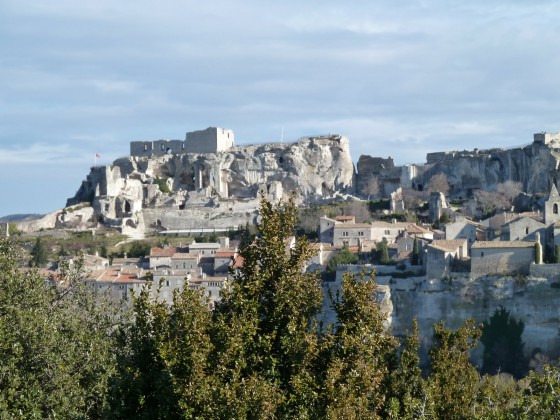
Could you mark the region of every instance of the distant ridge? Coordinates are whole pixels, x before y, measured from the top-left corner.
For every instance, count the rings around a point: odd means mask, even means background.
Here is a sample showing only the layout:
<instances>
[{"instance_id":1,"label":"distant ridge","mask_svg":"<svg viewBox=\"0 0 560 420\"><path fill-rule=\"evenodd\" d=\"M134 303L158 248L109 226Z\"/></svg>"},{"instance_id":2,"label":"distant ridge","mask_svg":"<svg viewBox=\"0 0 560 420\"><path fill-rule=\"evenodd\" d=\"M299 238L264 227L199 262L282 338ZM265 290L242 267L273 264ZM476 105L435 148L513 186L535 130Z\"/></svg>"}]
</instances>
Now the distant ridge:
<instances>
[{"instance_id":1,"label":"distant ridge","mask_svg":"<svg viewBox=\"0 0 560 420\"><path fill-rule=\"evenodd\" d=\"M1 217L0 218L0 223L30 221L39 219L45 215L41 214L11 214L13 215L8 215Z\"/></svg>"}]
</instances>

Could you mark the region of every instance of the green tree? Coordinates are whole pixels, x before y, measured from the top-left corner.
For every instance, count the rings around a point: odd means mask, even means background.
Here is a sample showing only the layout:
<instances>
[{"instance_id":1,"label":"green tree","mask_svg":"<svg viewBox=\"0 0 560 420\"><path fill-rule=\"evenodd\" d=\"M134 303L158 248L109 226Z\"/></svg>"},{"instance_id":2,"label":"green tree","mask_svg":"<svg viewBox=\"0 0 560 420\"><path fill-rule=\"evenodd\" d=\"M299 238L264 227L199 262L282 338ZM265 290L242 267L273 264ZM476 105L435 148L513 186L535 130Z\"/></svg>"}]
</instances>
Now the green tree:
<instances>
[{"instance_id":1,"label":"green tree","mask_svg":"<svg viewBox=\"0 0 560 420\"><path fill-rule=\"evenodd\" d=\"M119 346L119 351L117 355L117 370L111 381L111 392L109 396L109 408L108 417L119 418L142 418L146 419L179 417L179 397L175 391L170 373L162 356L160 349L164 340L168 309L166 304L161 302L150 302L151 288L147 287L141 291L139 295L133 299L133 320L122 324L117 337Z\"/></svg>"},{"instance_id":2,"label":"green tree","mask_svg":"<svg viewBox=\"0 0 560 420\"><path fill-rule=\"evenodd\" d=\"M388 242L386 238L383 238L381 242L377 243L376 248L380 264L389 264L391 260L390 261L388 250Z\"/></svg>"},{"instance_id":3,"label":"green tree","mask_svg":"<svg viewBox=\"0 0 560 420\"><path fill-rule=\"evenodd\" d=\"M354 274L346 273L340 290L335 296L331 294L332 304L337 316L337 323L333 332L324 337L329 352L324 389L324 401L321 405L325 411L320 415L328 418L375 418L380 417L386 395L386 384L389 376L388 361L398 345L393 335L385 334L384 322L387 316L381 310L378 300L377 287L372 278L366 279L366 273L362 272L361 276L357 278Z\"/></svg>"},{"instance_id":4,"label":"green tree","mask_svg":"<svg viewBox=\"0 0 560 420\"><path fill-rule=\"evenodd\" d=\"M321 311L322 293L319 280L315 274L305 272L304 268L313 253L309 244L303 237L294 239L293 234L297 218L297 208L293 200L275 206L261 197L261 222L257 225L258 233L252 242L239 251L245 263L238 271L232 273L233 281L229 290L224 290L222 300L214 309L211 335L215 349L211 358L210 366L216 366L214 373L219 385L215 400L217 417L232 418L295 417L314 417L319 389L316 382L317 373L314 369L318 350L318 328L313 319Z\"/></svg>"},{"instance_id":5,"label":"green tree","mask_svg":"<svg viewBox=\"0 0 560 420\"><path fill-rule=\"evenodd\" d=\"M108 379L114 370L116 350L112 336L116 320L123 317L116 306L102 296L96 296L92 289L84 283L82 275L82 260L75 262L72 267L62 261L57 281L48 281L35 270L23 271L17 267L17 250L8 241L0 240L0 418L100 418L108 387Z\"/></svg>"},{"instance_id":6,"label":"green tree","mask_svg":"<svg viewBox=\"0 0 560 420\"><path fill-rule=\"evenodd\" d=\"M48 262L48 251L46 246L41 237L37 237L34 245L31 251L32 258L31 261L32 265L36 267L44 267Z\"/></svg>"},{"instance_id":7,"label":"green tree","mask_svg":"<svg viewBox=\"0 0 560 420\"><path fill-rule=\"evenodd\" d=\"M478 370L469 362L469 351L475 347L480 337L481 332L472 320L467 320L465 325L454 331L447 329L443 321L434 325L434 345L430 351L431 371L427 384L429 396L429 408L436 418L449 419L457 419L470 418L476 401L479 382Z\"/></svg>"},{"instance_id":8,"label":"green tree","mask_svg":"<svg viewBox=\"0 0 560 420\"><path fill-rule=\"evenodd\" d=\"M358 262L359 258L357 254L353 253L349 250L348 246L343 246L340 252L334 255L329 261L326 269L327 273L335 273L338 265L345 264L354 264Z\"/></svg>"},{"instance_id":9,"label":"green tree","mask_svg":"<svg viewBox=\"0 0 560 420\"><path fill-rule=\"evenodd\" d=\"M560 262L560 245L556 245L555 247L554 258L554 263L559 264Z\"/></svg>"},{"instance_id":10,"label":"green tree","mask_svg":"<svg viewBox=\"0 0 560 420\"><path fill-rule=\"evenodd\" d=\"M418 239L415 235L414 239L411 260L411 264L415 266L419 265L420 263L420 259L419 248Z\"/></svg>"},{"instance_id":11,"label":"green tree","mask_svg":"<svg viewBox=\"0 0 560 420\"><path fill-rule=\"evenodd\" d=\"M519 418L544 419L558 419L560 411L560 398L557 397L560 393L560 371L557 367L546 365L542 373L533 371L529 374L528 379L529 383L518 402L518 406Z\"/></svg>"},{"instance_id":12,"label":"green tree","mask_svg":"<svg viewBox=\"0 0 560 420\"><path fill-rule=\"evenodd\" d=\"M413 329L407 336L402 350L398 358L393 362L388 383L389 390L384 415L385 418L399 419L414 419L423 417L426 411L427 394L425 388L425 382L422 378L422 372L420 368L418 325L416 318L413 322Z\"/></svg>"},{"instance_id":13,"label":"green tree","mask_svg":"<svg viewBox=\"0 0 560 420\"><path fill-rule=\"evenodd\" d=\"M490 318L489 321L484 323L482 329L482 333L480 341L484 344L483 363L481 371L483 373L496 374L500 372L506 372L510 373L517 378L521 378L525 374L527 366L527 361L523 354L524 346L522 339L522 335L524 328L524 324L522 320L516 321L505 308L499 307Z\"/></svg>"},{"instance_id":14,"label":"green tree","mask_svg":"<svg viewBox=\"0 0 560 420\"><path fill-rule=\"evenodd\" d=\"M150 253L151 247L149 243L144 241L133 241L127 252L127 256L131 258L138 258L148 256Z\"/></svg>"}]
</instances>

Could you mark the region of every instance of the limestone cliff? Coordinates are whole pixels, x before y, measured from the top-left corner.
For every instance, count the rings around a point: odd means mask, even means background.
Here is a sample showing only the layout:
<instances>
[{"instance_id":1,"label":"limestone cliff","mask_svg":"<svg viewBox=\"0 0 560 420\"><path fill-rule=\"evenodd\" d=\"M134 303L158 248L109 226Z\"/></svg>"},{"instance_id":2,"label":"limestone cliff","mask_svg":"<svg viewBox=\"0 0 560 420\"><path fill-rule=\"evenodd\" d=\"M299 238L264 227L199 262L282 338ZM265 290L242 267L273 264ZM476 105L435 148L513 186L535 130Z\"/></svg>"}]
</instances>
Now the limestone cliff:
<instances>
[{"instance_id":1,"label":"limestone cliff","mask_svg":"<svg viewBox=\"0 0 560 420\"><path fill-rule=\"evenodd\" d=\"M92 203L96 213L108 224L141 231L151 228L171 229L208 228L225 228L245 223L256 216L259 191L263 191L269 199L275 200L295 192L299 199L308 203L354 192L354 168L350 155L348 138L334 135L321 137L304 138L294 144L269 144L235 147L223 152L198 154L183 153L149 157L129 157L116 160L112 165L93 168L74 197L68 200L67 205L88 201Z\"/></svg>"},{"instance_id":2,"label":"limestone cliff","mask_svg":"<svg viewBox=\"0 0 560 420\"><path fill-rule=\"evenodd\" d=\"M550 264L538 265L532 264L529 276L466 276L462 274L455 274L444 279L429 279L425 276L402 278L392 277L391 272L394 268L386 266L377 266L375 281L379 285L381 294L380 298L393 334L403 336L411 330L413 318L418 320L422 356L425 362L433 337L433 325L443 319L449 328L458 328L470 317L477 323L487 322L497 308L504 307L515 319L523 321L525 327L522 336L525 345L524 350L528 358L536 348L552 359L557 359L560 354L560 284L558 280L560 273L560 264ZM356 274L362 273L363 265L339 267L336 282L324 283L325 295L329 289L335 293L341 286L342 274L347 270ZM324 322L335 322L335 315L327 298L324 304ZM472 355L475 362L481 364L483 347L481 343ZM368 272L373 266L366 266Z\"/></svg>"},{"instance_id":3,"label":"limestone cliff","mask_svg":"<svg viewBox=\"0 0 560 420\"><path fill-rule=\"evenodd\" d=\"M439 173L446 174L452 189L452 194L456 196L468 197L474 189L493 190L497 184L510 180L523 183L524 192L531 193L548 192L554 179L559 177L558 169L560 161L560 153L553 147L536 141L530 145L523 147L508 149L474 150L475 151L429 153L427 157L427 163L423 165L408 165L400 167L392 166L392 159L382 160L362 156L358 163L357 192L363 195L368 195L367 187L375 177L386 196L398 184L404 187L420 187L425 186L432 175Z\"/></svg>"}]
</instances>

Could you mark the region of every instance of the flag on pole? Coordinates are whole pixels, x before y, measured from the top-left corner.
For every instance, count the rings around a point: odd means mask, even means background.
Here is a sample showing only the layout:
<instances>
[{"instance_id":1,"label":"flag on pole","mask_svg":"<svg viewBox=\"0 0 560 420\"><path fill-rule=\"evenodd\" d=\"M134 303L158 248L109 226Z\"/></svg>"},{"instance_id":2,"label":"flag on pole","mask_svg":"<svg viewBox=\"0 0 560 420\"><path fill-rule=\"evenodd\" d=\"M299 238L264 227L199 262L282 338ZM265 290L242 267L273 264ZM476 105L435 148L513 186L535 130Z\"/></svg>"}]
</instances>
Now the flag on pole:
<instances>
[{"instance_id":1,"label":"flag on pole","mask_svg":"<svg viewBox=\"0 0 560 420\"><path fill-rule=\"evenodd\" d=\"M101 157L97 152L95 156L97 157L95 158L100 158Z\"/></svg>"}]
</instances>

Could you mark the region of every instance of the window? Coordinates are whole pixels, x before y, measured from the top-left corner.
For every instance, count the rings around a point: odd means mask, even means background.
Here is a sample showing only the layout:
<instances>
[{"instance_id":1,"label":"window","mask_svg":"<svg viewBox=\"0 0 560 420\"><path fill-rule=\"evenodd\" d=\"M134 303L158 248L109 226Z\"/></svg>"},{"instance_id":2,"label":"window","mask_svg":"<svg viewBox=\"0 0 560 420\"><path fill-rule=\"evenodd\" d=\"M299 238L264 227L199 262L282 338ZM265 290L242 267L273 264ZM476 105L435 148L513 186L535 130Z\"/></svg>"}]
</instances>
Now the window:
<instances>
[{"instance_id":1,"label":"window","mask_svg":"<svg viewBox=\"0 0 560 420\"><path fill-rule=\"evenodd\" d=\"M161 144L161 149L162 151L165 150L165 145L163 144Z\"/></svg>"},{"instance_id":2,"label":"window","mask_svg":"<svg viewBox=\"0 0 560 420\"><path fill-rule=\"evenodd\" d=\"M187 263L183 262L183 269L186 269L186 264Z\"/></svg>"},{"instance_id":3,"label":"window","mask_svg":"<svg viewBox=\"0 0 560 420\"><path fill-rule=\"evenodd\" d=\"M482 251L481 250L480 257L484 257L484 252Z\"/></svg>"},{"instance_id":4,"label":"window","mask_svg":"<svg viewBox=\"0 0 560 420\"><path fill-rule=\"evenodd\" d=\"M144 144L144 151L147 151L148 149L148 145L146 144Z\"/></svg>"},{"instance_id":5,"label":"window","mask_svg":"<svg viewBox=\"0 0 560 420\"><path fill-rule=\"evenodd\" d=\"M212 292L210 289L208 292L208 296L211 297L212 296Z\"/></svg>"},{"instance_id":6,"label":"window","mask_svg":"<svg viewBox=\"0 0 560 420\"><path fill-rule=\"evenodd\" d=\"M349 241L343 241L343 246L349 246Z\"/></svg>"},{"instance_id":7,"label":"window","mask_svg":"<svg viewBox=\"0 0 560 420\"><path fill-rule=\"evenodd\" d=\"M558 214L558 204L556 203L554 203L553 208L553 212L554 214Z\"/></svg>"},{"instance_id":8,"label":"window","mask_svg":"<svg viewBox=\"0 0 560 420\"><path fill-rule=\"evenodd\" d=\"M358 237L359 236L363 237L364 236L364 232L363 231L359 231L358 233Z\"/></svg>"},{"instance_id":9,"label":"window","mask_svg":"<svg viewBox=\"0 0 560 420\"><path fill-rule=\"evenodd\" d=\"M390 230L387 229L387 231L386 229L384 233L387 235L391 234L390 233Z\"/></svg>"},{"instance_id":10,"label":"window","mask_svg":"<svg viewBox=\"0 0 560 420\"><path fill-rule=\"evenodd\" d=\"M529 234L529 227L526 227L525 229L525 233L526 235Z\"/></svg>"},{"instance_id":11,"label":"window","mask_svg":"<svg viewBox=\"0 0 560 420\"><path fill-rule=\"evenodd\" d=\"M170 285L170 284L169 280L166 280L166 286L169 287Z\"/></svg>"},{"instance_id":12,"label":"window","mask_svg":"<svg viewBox=\"0 0 560 420\"><path fill-rule=\"evenodd\" d=\"M349 236L349 232L345 231L343 233L342 231L342 236L347 237Z\"/></svg>"}]
</instances>

